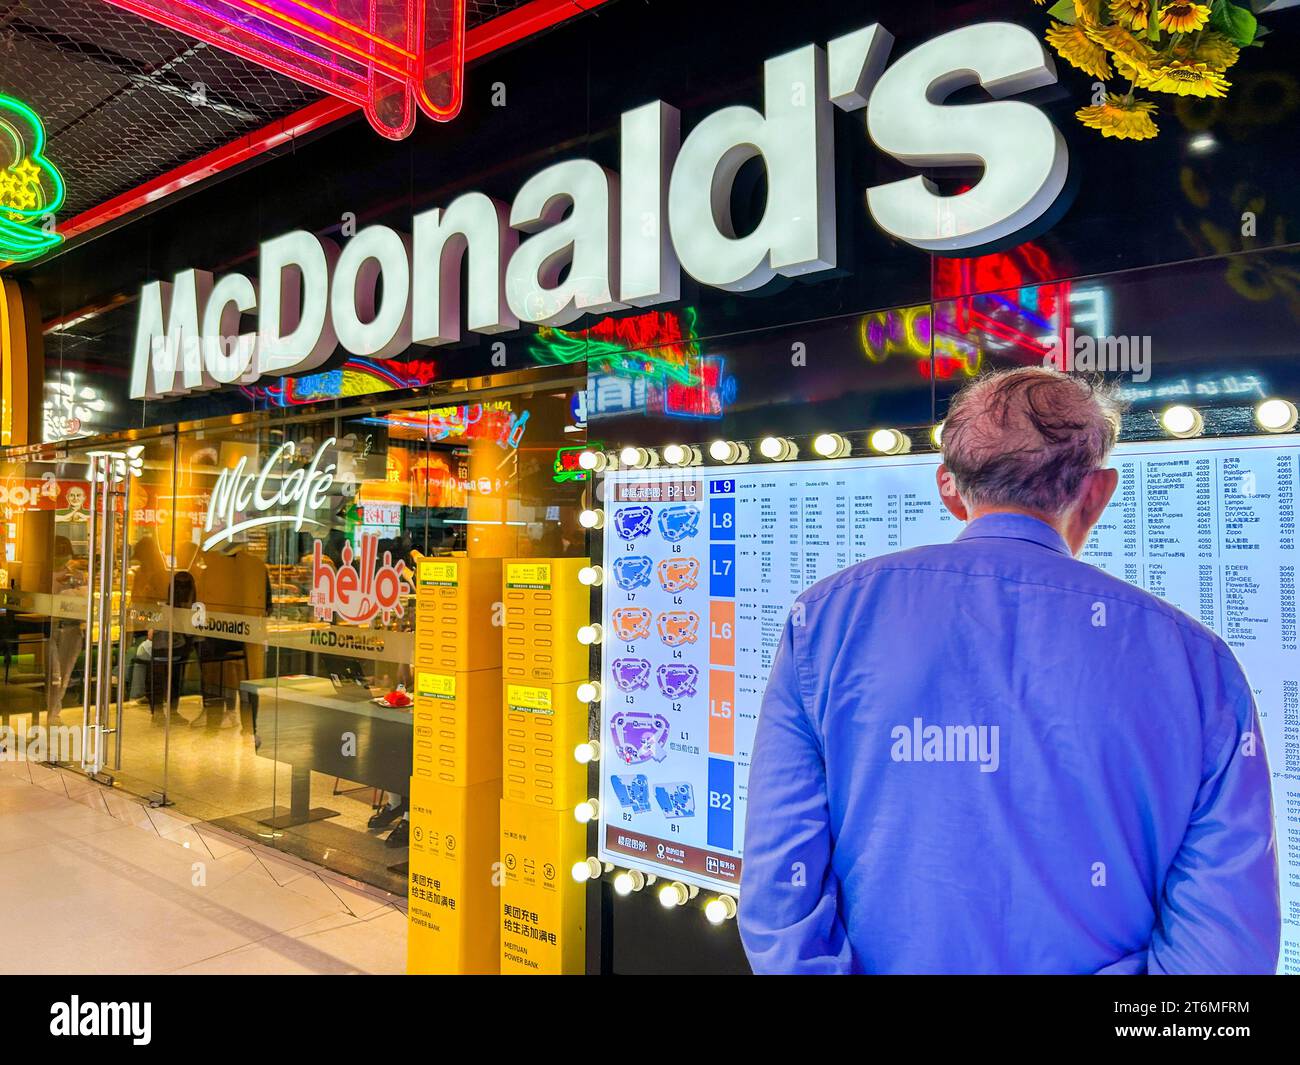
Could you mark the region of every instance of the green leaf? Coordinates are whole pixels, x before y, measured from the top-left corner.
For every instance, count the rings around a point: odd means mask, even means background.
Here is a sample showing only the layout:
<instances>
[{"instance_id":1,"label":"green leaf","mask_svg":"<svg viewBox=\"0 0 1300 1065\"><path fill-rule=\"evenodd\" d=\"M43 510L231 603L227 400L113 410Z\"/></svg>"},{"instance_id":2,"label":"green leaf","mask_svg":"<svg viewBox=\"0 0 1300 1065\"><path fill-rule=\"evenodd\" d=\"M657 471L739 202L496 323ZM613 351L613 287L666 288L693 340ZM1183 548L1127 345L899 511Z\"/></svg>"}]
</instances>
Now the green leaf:
<instances>
[{"instance_id":1,"label":"green leaf","mask_svg":"<svg viewBox=\"0 0 1300 1065\"><path fill-rule=\"evenodd\" d=\"M1236 44L1243 47L1250 45L1255 39L1258 29L1258 23L1256 17L1248 8L1241 7L1226 0L1215 0L1212 9L1211 24Z\"/></svg>"},{"instance_id":2,"label":"green leaf","mask_svg":"<svg viewBox=\"0 0 1300 1065\"><path fill-rule=\"evenodd\" d=\"M1060 0L1047 11L1048 15L1062 22L1072 25L1076 23L1076 16L1074 4L1074 0Z\"/></svg>"}]
</instances>

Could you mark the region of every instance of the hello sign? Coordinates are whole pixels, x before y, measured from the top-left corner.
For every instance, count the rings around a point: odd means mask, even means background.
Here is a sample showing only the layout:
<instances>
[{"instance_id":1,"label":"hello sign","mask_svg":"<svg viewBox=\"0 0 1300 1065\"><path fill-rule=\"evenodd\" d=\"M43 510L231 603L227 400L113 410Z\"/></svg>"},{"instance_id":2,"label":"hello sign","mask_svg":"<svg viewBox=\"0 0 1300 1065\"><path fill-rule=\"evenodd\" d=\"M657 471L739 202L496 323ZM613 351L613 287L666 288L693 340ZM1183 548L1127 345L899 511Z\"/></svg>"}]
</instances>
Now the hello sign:
<instances>
[{"instance_id":1,"label":"hello sign","mask_svg":"<svg viewBox=\"0 0 1300 1065\"><path fill-rule=\"evenodd\" d=\"M341 553L341 562L337 566L324 556L322 541L316 540L313 547L312 588L309 599L318 620L332 622L336 614L341 622L349 624L367 624L378 616L385 625L394 616L401 618L405 612L405 599L413 590L404 560L393 560L391 551L378 552L378 536L366 532L354 548L352 543L345 544Z\"/></svg>"},{"instance_id":2,"label":"hello sign","mask_svg":"<svg viewBox=\"0 0 1300 1065\"><path fill-rule=\"evenodd\" d=\"M142 288L131 383L132 398L153 398L303 372L319 367L340 347L357 356L392 356L414 345L445 345L461 338L461 266L467 260L466 328L488 336L530 325L565 326L581 317L677 301L683 270L702 285L735 292L757 289L775 278L813 275L837 266L833 110L866 111L866 130L879 149L915 168L983 165L981 180L961 194L941 197L921 175L867 189L869 215L888 235L930 252L963 254L1015 235L1044 215L1064 188L1069 158L1061 133L1037 106L1004 98L1056 82L1054 64L1032 31L1009 23L979 23L935 37L888 65L894 37L879 24L769 59L764 66L765 109L729 106L705 116L683 140L679 110L660 100L622 114L619 173L584 158L557 163L530 178L510 206L475 191L414 217L410 236L380 224L362 229L344 245L299 230L261 244L258 279L190 270ZM738 173L752 159L762 159L768 181L765 214L752 233L737 234L729 203ZM954 106L943 103L953 92L977 83L995 100ZM257 312L257 331L240 334L241 318Z\"/></svg>"}]
</instances>

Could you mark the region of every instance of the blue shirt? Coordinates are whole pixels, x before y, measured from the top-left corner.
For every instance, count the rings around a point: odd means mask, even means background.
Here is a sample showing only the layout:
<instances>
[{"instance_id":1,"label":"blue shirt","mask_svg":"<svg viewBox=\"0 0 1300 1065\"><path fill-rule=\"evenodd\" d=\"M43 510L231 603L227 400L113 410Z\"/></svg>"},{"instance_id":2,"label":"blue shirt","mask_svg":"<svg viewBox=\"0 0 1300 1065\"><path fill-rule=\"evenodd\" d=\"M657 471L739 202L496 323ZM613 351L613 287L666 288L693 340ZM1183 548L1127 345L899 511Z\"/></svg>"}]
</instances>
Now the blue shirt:
<instances>
[{"instance_id":1,"label":"blue shirt","mask_svg":"<svg viewBox=\"0 0 1300 1065\"><path fill-rule=\"evenodd\" d=\"M996 514L972 521L956 542L895 553L844 570L803 593L787 621L763 702L749 776L739 925L749 960L757 973L1273 973L1279 952L1280 910L1269 775L1252 692L1233 654L1214 633L1161 600L1072 557L1059 534L1028 515Z\"/></svg>"}]
</instances>

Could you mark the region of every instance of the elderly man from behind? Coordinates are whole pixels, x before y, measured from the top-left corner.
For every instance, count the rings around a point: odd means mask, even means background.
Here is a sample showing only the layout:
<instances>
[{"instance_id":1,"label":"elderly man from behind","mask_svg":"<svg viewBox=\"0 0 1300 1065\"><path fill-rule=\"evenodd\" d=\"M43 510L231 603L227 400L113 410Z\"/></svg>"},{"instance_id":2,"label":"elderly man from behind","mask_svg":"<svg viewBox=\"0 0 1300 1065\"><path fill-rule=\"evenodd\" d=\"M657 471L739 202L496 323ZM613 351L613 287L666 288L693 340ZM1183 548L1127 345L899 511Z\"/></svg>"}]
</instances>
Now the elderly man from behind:
<instances>
[{"instance_id":1,"label":"elderly man from behind","mask_svg":"<svg viewBox=\"0 0 1300 1065\"><path fill-rule=\"evenodd\" d=\"M1266 973L1277 968L1280 915L1269 774L1251 689L1232 653L1218 636L1162 600L1076 559L1116 488L1118 474L1105 466L1117 436L1120 412L1106 392L1052 370L1031 368L990 375L971 384L951 403L937 481L943 503L966 527L955 542L887 555L846 569L805 591L787 623L763 701L749 780L739 930L757 973Z\"/></svg>"}]
</instances>

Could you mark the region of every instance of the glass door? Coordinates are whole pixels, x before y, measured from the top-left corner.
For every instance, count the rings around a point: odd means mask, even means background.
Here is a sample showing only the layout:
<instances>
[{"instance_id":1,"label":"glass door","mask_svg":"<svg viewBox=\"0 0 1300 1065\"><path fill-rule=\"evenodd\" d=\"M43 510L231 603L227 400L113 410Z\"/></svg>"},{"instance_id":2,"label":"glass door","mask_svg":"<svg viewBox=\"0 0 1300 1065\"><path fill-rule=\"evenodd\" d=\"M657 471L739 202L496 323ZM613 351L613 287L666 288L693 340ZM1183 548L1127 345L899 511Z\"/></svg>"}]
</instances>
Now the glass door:
<instances>
[{"instance_id":1,"label":"glass door","mask_svg":"<svg viewBox=\"0 0 1300 1065\"><path fill-rule=\"evenodd\" d=\"M177 657L172 632L173 599L185 588L173 578L174 436L151 439L32 449L0 464L0 541L5 561L0 570L0 641L5 653L4 721L22 741L25 757L80 769L94 778L165 802L166 751L173 682L180 683L180 670L168 668Z\"/></svg>"}]
</instances>

